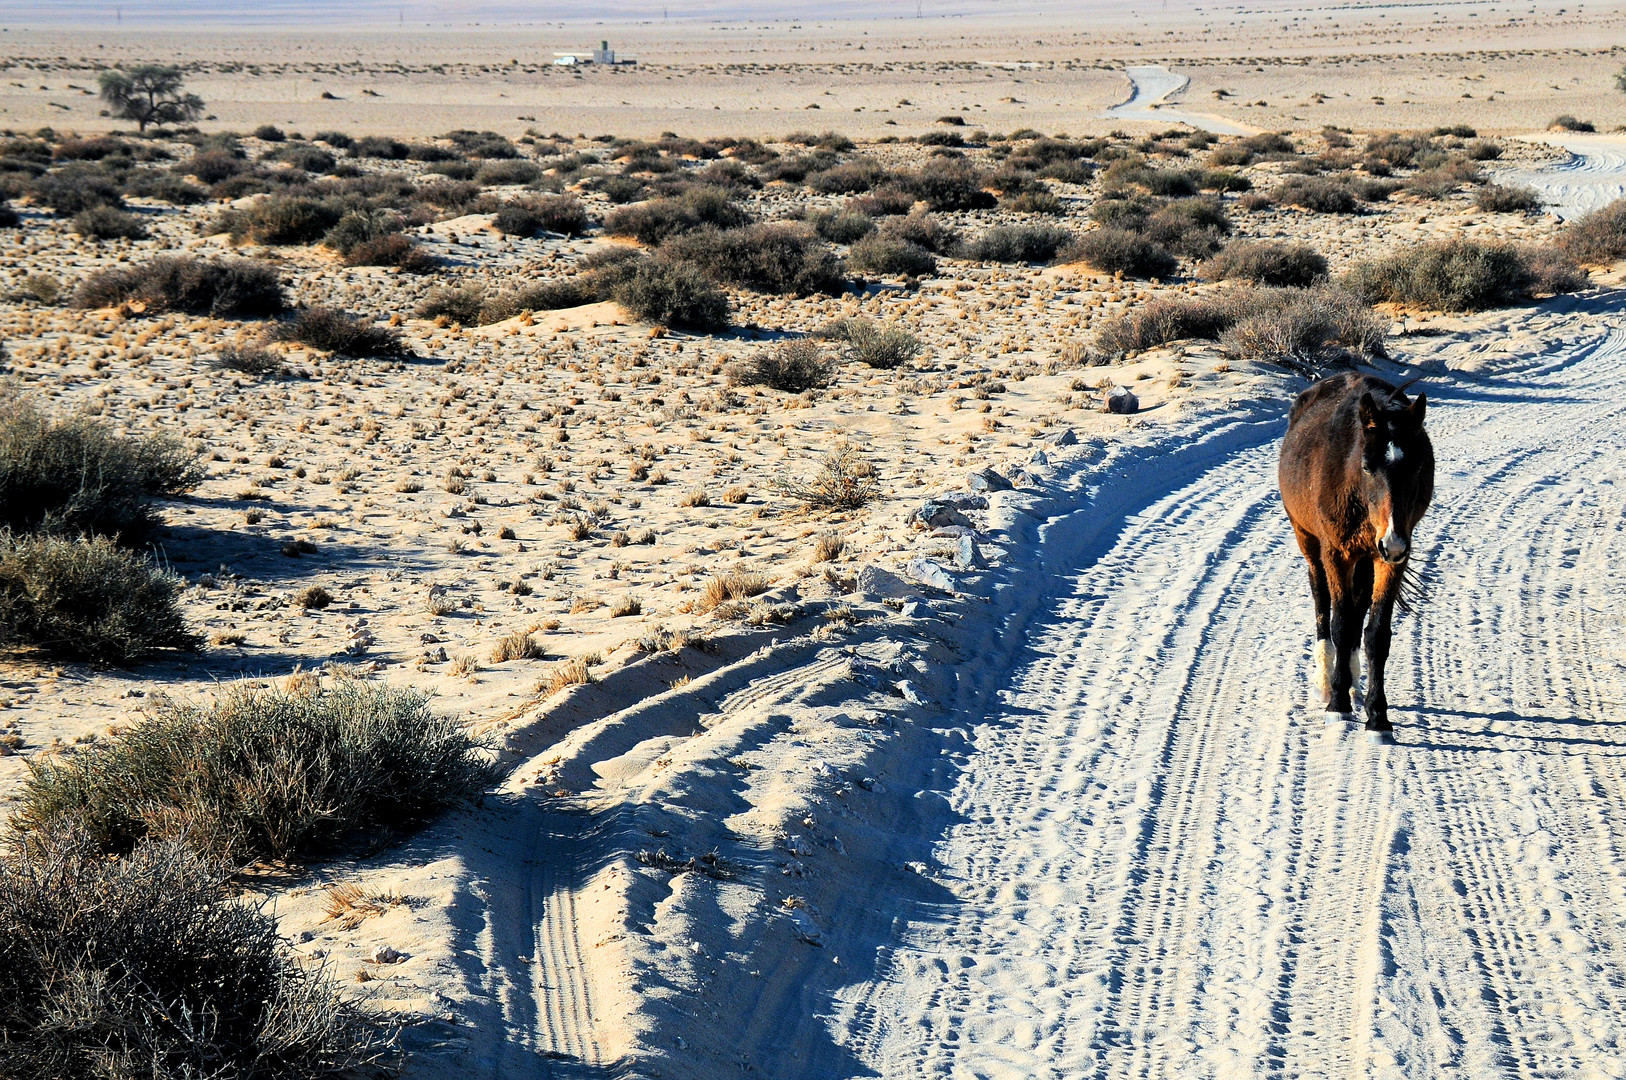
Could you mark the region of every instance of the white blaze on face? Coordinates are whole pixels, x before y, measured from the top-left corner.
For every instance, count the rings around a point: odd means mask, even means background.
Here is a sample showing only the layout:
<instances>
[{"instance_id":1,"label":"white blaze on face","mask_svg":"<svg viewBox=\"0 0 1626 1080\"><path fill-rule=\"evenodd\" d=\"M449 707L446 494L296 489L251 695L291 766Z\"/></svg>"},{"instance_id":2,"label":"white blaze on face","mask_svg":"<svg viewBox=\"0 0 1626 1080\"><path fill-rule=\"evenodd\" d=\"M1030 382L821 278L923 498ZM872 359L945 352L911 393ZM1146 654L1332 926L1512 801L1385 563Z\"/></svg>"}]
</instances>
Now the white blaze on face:
<instances>
[{"instance_id":1,"label":"white blaze on face","mask_svg":"<svg viewBox=\"0 0 1626 1080\"><path fill-rule=\"evenodd\" d=\"M1404 460L1404 453L1397 444L1391 443L1388 447L1386 453L1386 460L1391 466L1398 464Z\"/></svg>"},{"instance_id":2,"label":"white blaze on face","mask_svg":"<svg viewBox=\"0 0 1626 1080\"><path fill-rule=\"evenodd\" d=\"M1385 529L1380 533L1378 544L1380 553L1390 559L1397 559L1404 555L1406 550L1406 543L1398 534L1391 509Z\"/></svg>"}]
</instances>

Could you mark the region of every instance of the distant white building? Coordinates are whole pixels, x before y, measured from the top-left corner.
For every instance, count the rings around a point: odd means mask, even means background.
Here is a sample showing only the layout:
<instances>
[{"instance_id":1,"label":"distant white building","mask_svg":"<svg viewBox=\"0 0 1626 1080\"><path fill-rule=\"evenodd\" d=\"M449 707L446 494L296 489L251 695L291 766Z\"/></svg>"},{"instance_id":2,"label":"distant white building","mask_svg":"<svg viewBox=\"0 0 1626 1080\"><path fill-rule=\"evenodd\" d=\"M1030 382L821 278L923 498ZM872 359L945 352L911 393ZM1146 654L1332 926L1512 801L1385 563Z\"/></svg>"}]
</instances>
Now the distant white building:
<instances>
[{"instance_id":1,"label":"distant white building","mask_svg":"<svg viewBox=\"0 0 1626 1080\"><path fill-rule=\"evenodd\" d=\"M588 51L554 52L556 66L574 66L593 63L609 65L624 64L636 64L636 58L628 57L618 60L616 52L609 47L607 40L601 40L599 48Z\"/></svg>"},{"instance_id":2,"label":"distant white building","mask_svg":"<svg viewBox=\"0 0 1626 1080\"><path fill-rule=\"evenodd\" d=\"M616 63L616 56L614 51L609 48L607 40L601 40L599 48L593 52L593 62L612 65Z\"/></svg>"}]
</instances>

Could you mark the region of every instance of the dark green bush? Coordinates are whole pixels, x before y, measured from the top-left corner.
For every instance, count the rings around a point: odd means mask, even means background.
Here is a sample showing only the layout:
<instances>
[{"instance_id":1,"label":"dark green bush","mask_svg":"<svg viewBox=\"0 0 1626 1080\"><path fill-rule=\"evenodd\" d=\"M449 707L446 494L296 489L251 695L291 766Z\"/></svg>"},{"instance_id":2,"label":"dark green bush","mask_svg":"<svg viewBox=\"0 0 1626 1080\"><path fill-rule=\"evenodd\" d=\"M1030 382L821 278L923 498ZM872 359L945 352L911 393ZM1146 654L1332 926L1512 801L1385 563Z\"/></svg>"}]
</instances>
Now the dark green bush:
<instances>
[{"instance_id":1,"label":"dark green bush","mask_svg":"<svg viewBox=\"0 0 1626 1080\"><path fill-rule=\"evenodd\" d=\"M1199 267L1199 274L1209 281L1238 280L1260 285L1283 287L1307 287L1328 278L1328 264L1325 258L1307 245L1261 241L1233 243Z\"/></svg>"},{"instance_id":2,"label":"dark green bush","mask_svg":"<svg viewBox=\"0 0 1626 1080\"><path fill-rule=\"evenodd\" d=\"M923 210L915 210L903 216L888 217L879 227L879 234L888 240L905 241L929 252L952 257L961 247L961 239L957 231L930 213Z\"/></svg>"},{"instance_id":3,"label":"dark green bush","mask_svg":"<svg viewBox=\"0 0 1626 1080\"><path fill-rule=\"evenodd\" d=\"M887 170L873 158L859 157L807 176L805 182L812 190L826 194L853 194L870 191L890 178Z\"/></svg>"},{"instance_id":4,"label":"dark green bush","mask_svg":"<svg viewBox=\"0 0 1626 1080\"><path fill-rule=\"evenodd\" d=\"M908 241L878 234L864 238L851 246L848 255L849 264L855 269L869 273L915 277L934 276L937 271L936 258L932 253Z\"/></svg>"},{"instance_id":5,"label":"dark green bush","mask_svg":"<svg viewBox=\"0 0 1626 1080\"><path fill-rule=\"evenodd\" d=\"M284 141L287 136L282 130L271 124L263 124L256 128L251 134L256 138L266 142L279 143Z\"/></svg>"},{"instance_id":6,"label":"dark green bush","mask_svg":"<svg viewBox=\"0 0 1626 1080\"><path fill-rule=\"evenodd\" d=\"M884 370L895 369L913 360L923 349L923 344L916 336L903 327L894 325L880 325L863 318L841 319L829 332L831 336L843 342L850 358L873 369Z\"/></svg>"},{"instance_id":7,"label":"dark green bush","mask_svg":"<svg viewBox=\"0 0 1626 1080\"><path fill-rule=\"evenodd\" d=\"M505 137L495 132L458 129L447 133L440 137L452 142L466 156L475 158L496 159L514 159L520 156L518 149Z\"/></svg>"},{"instance_id":8,"label":"dark green bush","mask_svg":"<svg viewBox=\"0 0 1626 1080\"><path fill-rule=\"evenodd\" d=\"M1061 260L1082 262L1097 270L1140 278L1166 278L1174 272L1178 264L1174 256L1162 247L1134 232L1116 228L1100 228L1082 236L1062 253Z\"/></svg>"},{"instance_id":9,"label":"dark green bush","mask_svg":"<svg viewBox=\"0 0 1626 1080\"><path fill-rule=\"evenodd\" d=\"M92 168L72 165L63 169L43 174L29 183L28 192L33 201L49 208L59 217L71 217L85 210L101 206L123 208L120 185L108 176Z\"/></svg>"},{"instance_id":10,"label":"dark green bush","mask_svg":"<svg viewBox=\"0 0 1626 1080\"><path fill-rule=\"evenodd\" d=\"M1592 133L1597 130L1593 123L1579 120L1570 114L1563 114L1551 120L1548 126L1549 130L1560 130L1579 133Z\"/></svg>"},{"instance_id":11,"label":"dark green bush","mask_svg":"<svg viewBox=\"0 0 1626 1080\"><path fill-rule=\"evenodd\" d=\"M293 144L281 148L268 155L269 159L289 165L294 168L313 173L329 173L336 167L337 161L331 153L309 144Z\"/></svg>"},{"instance_id":12,"label":"dark green bush","mask_svg":"<svg viewBox=\"0 0 1626 1080\"><path fill-rule=\"evenodd\" d=\"M82 210L73 219L72 228L75 233L83 237L97 239L144 239L149 235L141 217L104 205Z\"/></svg>"},{"instance_id":13,"label":"dark green bush","mask_svg":"<svg viewBox=\"0 0 1626 1080\"><path fill-rule=\"evenodd\" d=\"M462 722L430 711L425 694L342 678L324 689L282 690L242 684L223 689L212 706L169 703L114 738L34 766L13 824L25 832L67 827L81 829L103 853L125 853L144 840L178 840L201 853L241 866L259 859L310 858L361 830L402 830L422 823L479 792L494 774Z\"/></svg>"},{"instance_id":14,"label":"dark green bush","mask_svg":"<svg viewBox=\"0 0 1626 1080\"><path fill-rule=\"evenodd\" d=\"M178 495L195 487L205 475L196 453L170 437L120 437L99 421L84 416L55 421L24 400L11 396L0 398L0 528L12 531L46 530L55 532L108 534L136 540L155 524L151 505L156 498Z\"/></svg>"},{"instance_id":15,"label":"dark green bush","mask_svg":"<svg viewBox=\"0 0 1626 1080\"><path fill-rule=\"evenodd\" d=\"M242 345L232 344L219 347L214 358L209 361L211 367L222 370L227 370L258 377L273 377L283 374L282 358L276 353L260 345Z\"/></svg>"},{"instance_id":16,"label":"dark green bush","mask_svg":"<svg viewBox=\"0 0 1626 1080\"><path fill-rule=\"evenodd\" d=\"M0 1074L10 1077L123 1080L181 1077L232 1077L238 1080L315 1080L356 1074L390 1063L389 1040L375 1022L348 1005L330 979L299 961L281 941L274 918L241 899L224 869L200 859L178 844L145 844L125 858L109 859L77 833L36 834L0 861Z\"/></svg>"},{"instance_id":17,"label":"dark green bush","mask_svg":"<svg viewBox=\"0 0 1626 1080\"><path fill-rule=\"evenodd\" d=\"M337 354L354 357L392 357L409 355L410 351L399 332L387 327L376 326L332 307L314 306L300 309L290 321L279 326L274 334L276 340L292 342Z\"/></svg>"},{"instance_id":18,"label":"dark green bush","mask_svg":"<svg viewBox=\"0 0 1626 1080\"><path fill-rule=\"evenodd\" d=\"M357 210L344 214L323 237L323 243L346 256L359 245L401 232L403 223L399 215L387 210Z\"/></svg>"},{"instance_id":19,"label":"dark green bush","mask_svg":"<svg viewBox=\"0 0 1626 1080\"><path fill-rule=\"evenodd\" d=\"M181 176L194 176L205 184L214 185L252 169L252 165L238 152L223 149L205 150L199 149L189 158L173 165L174 172Z\"/></svg>"},{"instance_id":20,"label":"dark green bush","mask_svg":"<svg viewBox=\"0 0 1626 1080\"><path fill-rule=\"evenodd\" d=\"M1622 199L1596 210L1565 226L1556 239L1556 247L1571 259L1581 263L1597 265L1609 264L1626 257L1626 199Z\"/></svg>"},{"instance_id":21,"label":"dark green bush","mask_svg":"<svg viewBox=\"0 0 1626 1080\"><path fill-rule=\"evenodd\" d=\"M854 212L820 211L809 214L806 220L820 237L834 243L851 244L874 232L876 227L873 219L866 215Z\"/></svg>"},{"instance_id":22,"label":"dark green bush","mask_svg":"<svg viewBox=\"0 0 1626 1080\"><path fill-rule=\"evenodd\" d=\"M491 161L480 168L473 178L475 182L483 186L508 186L530 184L538 180L543 173L535 163L525 160Z\"/></svg>"},{"instance_id":23,"label":"dark green bush","mask_svg":"<svg viewBox=\"0 0 1626 1080\"><path fill-rule=\"evenodd\" d=\"M782 342L771 349L758 350L748 358L733 362L725 368L725 376L730 386L763 385L788 393L799 393L828 386L834 377L836 366L814 342L803 339Z\"/></svg>"},{"instance_id":24,"label":"dark green bush","mask_svg":"<svg viewBox=\"0 0 1626 1080\"><path fill-rule=\"evenodd\" d=\"M389 160L405 160L412 149L408 145L392 138L376 136L364 136L351 141L346 150L350 156L360 158L379 158Z\"/></svg>"},{"instance_id":25,"label":"dark green bush","mask_svg":"<svg viewBox=\"0 0 1626 1080\"><path fill-rule=\"evenodd\" d=\"M1344 277L1344 285L1372 302L1391 302L1448 311L1471 311L1524 302L1539 292L1570 292L1585 285L1585 275L1556 252L1538 253L1509 244L1463 238L1417 245L1355 264Z\"/></svg>"},{"instance_id":26,"label":"dark green bush","mask_svg":"<svg viewBox=\"0 0 1626 1080\"><path fill-rule=\"evenodd\" d=\"M804 227L779 223L732 229L703 228L668 238L659 251L667 258L693 265L717 282L767 293L805 295L818 293L839 294L847 289L841 261L826 243Z\"/></svg>"},{"instance_id":27,"label":"dark green bush","mask_svg":"<svg viewBox=\"0 0 1626 1080\"><path fill-rule=\"evenodd\" d=\"M989 177L965 161L946 159L917 172L900 175L893 180L892 185L926 203L929 208L936 211L989 209L997 205L997 198L986 187Z\"/></svg>"},{"instance_id":28,"label":"dark green bush","mask_svg":"<svg viewBox=\"0 0 1626 1080\"><path fill-rule=\"evenodd\" d=\"M1543 204L1540 196L1534 188L1524 186L1512 187L1493 184L1487 184L1479 190L1476 196L1476 205L1481 211L1507 213L1538 211Z\"/></svg>"},{"instance_id":29,"label":"dark green bush","mask_svg":"<svg viewBox=\"0 0 1626 1080\"><path fill-rule=\"evenodd\" d=\"M494 226L505 235L533 236L542 231L574 237L585 234L593 224L584 206L574 197L560 195L519 200L505 204L495 217Z\"/></svg>"},{"instance_id":30,"label":"dark green bush","mask_svg":"<svg viewBox=\"0 0 1626 1080\"><path fill-rule=\"evenodd\" d=\"M716 329L727 325L730 306L727 298L706 274L690 264L663 258L639 259L633 273L615 289L615 299L637 317L661 325L690 327L702 330Z\"/></svg>"},{"instance_id":31,"label":"dark green bush","mask_svg":"<svg viewBox=\"0 0 1626 1080\"><path fill-rule=\"evenodd\" d=\"M1059 250L1075 240L1074 234L1061 227L1044 225L1027 226L1000 226L992 229L971 243L967 249L968 257L981 261L1007 263L1037 263L1050 261Z\"/></svg>"},{"instance_id":32,"label":"dark green bush","mask_svg":"<svg viewBox=\"0 0 1626 1080\"><path fill-rule=\"evenodd\" d=\"M1356 199L1347 185L1334 180L1316 177L1291 177L1279 183L1271 193L1273 199L1277 204L1296 207L1313 212L1347 214L1356 213L1358 209Z\"/></svg>"},{"instance_id":33,"label":"dark green bush","mask_svg":"<svg viewBox=\"0 0 1626 1080\"><path fill-rule=\"evenodd\" d=\"M909 214L915 206L916 198L913 194L894 187L887 187L878 190L869 195L857 197L849 201L847 205L852 210L874 217L882 217Z\"/></svg>"},{"instance_id":34,"label":"dark green bush","mask_svg":"<svg viewBox=\"0 0 1626 1080\"><path fill-rule=\"evenodd\" d=\"M21 535L0 530L0 648L34 650L49 656L124 665L166 650L193 650L199 640L188 630L176 602L185 582L154 565L148 556L123 549L107 536L75 538L55 535Z\"/></svg>"},{"instance_id":35,"label":"dark green bush","mask_svg":"<svg viewBox=\"0 0 1626 1080\"><path fill-rule=\"evenodd\" d=\"M229 233L234 244L245 239L266 245L290 245L313 244L321 240L344 216L344 209L333 201L302 196L272 195L240 210L228 210L221 215L218 224L219 230Z\"/></svg>"},{"instance_id":36,"label":"dark green bush","mask_svg":"<svg viewBox=\"0 0 1626 1080\"><path fill-rule=\"evenodd\" d=\"M138 266L97 271L77 287L73 299L74 307L97 308L128 302L141 302L148 311L177 311L226 318L250 318L270 316L282 311L284 301L276 268L255 260L226 258L205 260L187 256L160 256Z\"/></svg>"},{"instance_id":37,"label":"dark green bush","mask_svg":"<svg viewBox=\"0 0 1626 1080\"><path fill-rule=\"evenodd\" d=\"M336 131L328 131L324 132L317 132L314 137L315 141L322 142L336 149L345 150L350 148L355 142L354 138L347 133Z\"/></svg>"},{"instance_id":38,"label":"dark green bush","mask_svg":"<svg viewBox=\"0 0 1626 1080\"><path fill-rule=\"evenodd\" d=\"M631 236L645 244L654 245L671 236L708 226L724 229L739 228L751 223L751 215L727 197L722 190L711 187L697 187L675 197L659 198L638 205L624 207L611 212L605 223L605 231L613 235Z\"/></svg>"}]
</instances>

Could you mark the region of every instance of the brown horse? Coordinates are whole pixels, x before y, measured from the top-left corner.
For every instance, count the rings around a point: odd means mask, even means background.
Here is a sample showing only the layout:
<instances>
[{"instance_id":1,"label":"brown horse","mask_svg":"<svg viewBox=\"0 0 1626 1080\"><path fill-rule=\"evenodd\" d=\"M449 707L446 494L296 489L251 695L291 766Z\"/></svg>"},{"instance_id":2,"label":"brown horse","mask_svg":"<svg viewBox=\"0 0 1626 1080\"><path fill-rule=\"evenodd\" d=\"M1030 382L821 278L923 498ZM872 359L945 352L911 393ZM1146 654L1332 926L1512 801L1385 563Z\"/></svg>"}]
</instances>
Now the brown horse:
<instances>
[{"instance_id":1,"label":"brown horse","mask_svg":"<svg viewBox=\"0 0 1626 1080\"><path fill-rule=\"evenodd\" d=\"M1309 569L1316 622L1314 687L1330 721L1353 719L1352 695L1360 673L1358 642L1364 620L1368 678L1365 729L1382 741L1390 730L1383 672L1390 649L1392 619L1410 555L1412 532L1431 502L1434 480L1434 451L1424 427L1426 397L1421 393L1409 401L1403 390L1375 377L1351 372L1322 380L1301 394L1293 404L1279 462L1279 482L1283 502Z\"/></svg>"}]
</instances>

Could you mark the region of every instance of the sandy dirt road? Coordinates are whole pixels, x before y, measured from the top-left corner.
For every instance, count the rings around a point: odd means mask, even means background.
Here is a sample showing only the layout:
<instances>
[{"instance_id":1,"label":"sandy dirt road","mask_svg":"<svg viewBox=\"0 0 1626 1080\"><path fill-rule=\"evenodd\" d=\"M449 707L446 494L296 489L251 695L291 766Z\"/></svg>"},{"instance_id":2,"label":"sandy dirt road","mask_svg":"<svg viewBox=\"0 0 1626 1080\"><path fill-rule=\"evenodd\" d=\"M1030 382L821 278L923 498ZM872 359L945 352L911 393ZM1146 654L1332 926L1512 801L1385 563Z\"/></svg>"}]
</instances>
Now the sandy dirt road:
<instances>
[{"instance_id":1,"label":"sandy dirt road","mask_svg":"<svg viewBox=\"0 0 1626 1080\"><path fill-rule=\"evenodd\" d=\"M1419 531L1429 590L1422 611L1398 624L1389 676L1399 744L1374 748L1353 727L1329 726L1305 703L1310 621L1304 575L1274 491L1275 440L1218 455L1204 474L1133 512L1038 623L991 716L967 718L975 746L948 797L948 827L934 851L936 881L953 897L916 910L870 984L848 987L833 1021L852 1056L885 1077L1612 1077L1626 1075L1626 645L1626 337L1607 311L1594 337L1495 380L1432 385L1430 425L1440 458L1438 499Z\"/></svg>"}]
</instances>

